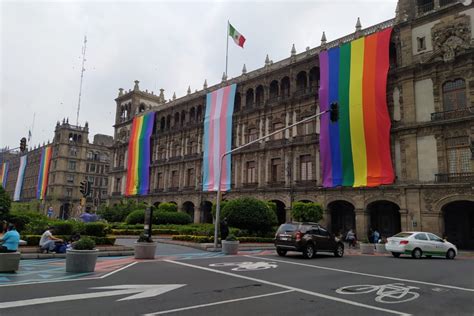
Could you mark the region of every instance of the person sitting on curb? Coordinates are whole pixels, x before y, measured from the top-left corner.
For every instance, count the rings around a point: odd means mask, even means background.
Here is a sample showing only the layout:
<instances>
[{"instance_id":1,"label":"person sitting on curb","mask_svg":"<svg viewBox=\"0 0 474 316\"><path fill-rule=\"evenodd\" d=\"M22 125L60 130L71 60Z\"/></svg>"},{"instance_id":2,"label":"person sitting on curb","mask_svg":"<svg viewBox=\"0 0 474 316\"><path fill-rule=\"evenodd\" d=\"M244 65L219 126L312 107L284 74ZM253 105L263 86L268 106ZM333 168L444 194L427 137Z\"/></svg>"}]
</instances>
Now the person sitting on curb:
<instances>
[{"instance_id":1,"label":"person sitting on curb","mask_svg":"<svg viewBox=\"0 0 474 316\"><path fill-rule=\"evenodd\" d=\"M0 239L0 253L8 253L17 252L20 240L20 236L18 232L16 231L15 226L15 225L10 223L8 226L7 231Z\"/></svg>"},{"instance_id":2,"label":"person sitting on curb","mask_svg":"<svg viewBox=\"0 0 474 316\"><path fill-rule=\"evenodd\" d=\"M49 252L53 252L56 246L56 242L63 242L63 240L59 238L53 237L54 227L49 227L49 229L45 231L42 235L40 240L39 245L42 251L47 253Z\"/></svg>"}]
</instances>

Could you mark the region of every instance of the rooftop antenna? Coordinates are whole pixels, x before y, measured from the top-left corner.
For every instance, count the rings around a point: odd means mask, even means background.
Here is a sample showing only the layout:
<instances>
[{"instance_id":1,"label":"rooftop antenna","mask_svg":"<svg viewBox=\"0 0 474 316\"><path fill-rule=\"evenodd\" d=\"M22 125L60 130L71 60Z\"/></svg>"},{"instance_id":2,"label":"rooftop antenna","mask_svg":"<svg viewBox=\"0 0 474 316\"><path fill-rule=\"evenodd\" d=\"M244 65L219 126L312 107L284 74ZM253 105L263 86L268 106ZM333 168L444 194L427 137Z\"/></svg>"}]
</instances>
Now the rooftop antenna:
<instances>
[{"instance_id":1,"label":"rooftop antenna","mask_svg":"<svg viewBox=\"0 0 474 316\"><path fill-rule=\"evenodd\" d=\"M85 69L84 67L86 59L85 60L86 49L87 37L85 34L82 50L82 62L81 73L80 86L78 100L78 104L76 122L76 126L79 126L79 116L81 99L82 89L83 80L83 76Z\"/></svg>"}]
</instances>

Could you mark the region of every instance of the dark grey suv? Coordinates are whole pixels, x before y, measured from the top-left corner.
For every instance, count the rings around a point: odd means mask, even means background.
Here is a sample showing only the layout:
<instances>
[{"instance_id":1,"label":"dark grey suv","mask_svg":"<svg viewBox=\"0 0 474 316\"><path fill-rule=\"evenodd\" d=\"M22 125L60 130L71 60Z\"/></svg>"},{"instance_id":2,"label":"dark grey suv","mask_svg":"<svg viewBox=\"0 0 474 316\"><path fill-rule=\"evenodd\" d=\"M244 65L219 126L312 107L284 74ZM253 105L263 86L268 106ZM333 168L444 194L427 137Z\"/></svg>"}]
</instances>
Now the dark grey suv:
<instances>
[{"instance_id":1,"label":"dark grey suv","mask_svg":"<svg viewBox=\"0 0 474 316\"><path fill-rule=\"evenodd\" d=\"M317 251L328 252L332 252L337 257L342 257L344 253L344 246L342 241L338 240L323 227L317 223L307 222L291 222L280 225L280 226L275 235L275 244L278 255L285 256L288 251L295 251L302 252L304 257L309 259L314 257Z\"/></svg>"}]
</instances>

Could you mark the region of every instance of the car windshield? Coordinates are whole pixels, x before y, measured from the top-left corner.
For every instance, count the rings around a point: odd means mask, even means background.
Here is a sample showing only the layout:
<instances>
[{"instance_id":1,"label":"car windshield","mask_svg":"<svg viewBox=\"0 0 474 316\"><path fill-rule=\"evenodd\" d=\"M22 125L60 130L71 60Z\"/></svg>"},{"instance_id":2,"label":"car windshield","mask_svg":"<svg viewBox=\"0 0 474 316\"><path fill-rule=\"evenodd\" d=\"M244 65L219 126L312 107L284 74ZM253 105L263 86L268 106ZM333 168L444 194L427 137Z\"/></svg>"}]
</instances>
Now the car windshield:
<instances>
[{"instance_id":1,"label":"car windshield","mask_svg":"<svg viewBox=\"0 0 474 316\"><path fill-rule=\"evenodd\" d=\"M298 225L292 224L283 224L279 227L278 232L278 233L285 232L293 232L297 230Z\"/></svg>"},{"instance_id":2,"label":"car windshield","mask_svg":"<svg viewBox=\"0 0 474 316\"><path fill-rule=\"evenodd\" d=\"M408 237L412 235L412 233L402 232L400 233L399 233L391 237L405 238Z\"/></svg>"}]
</instances>

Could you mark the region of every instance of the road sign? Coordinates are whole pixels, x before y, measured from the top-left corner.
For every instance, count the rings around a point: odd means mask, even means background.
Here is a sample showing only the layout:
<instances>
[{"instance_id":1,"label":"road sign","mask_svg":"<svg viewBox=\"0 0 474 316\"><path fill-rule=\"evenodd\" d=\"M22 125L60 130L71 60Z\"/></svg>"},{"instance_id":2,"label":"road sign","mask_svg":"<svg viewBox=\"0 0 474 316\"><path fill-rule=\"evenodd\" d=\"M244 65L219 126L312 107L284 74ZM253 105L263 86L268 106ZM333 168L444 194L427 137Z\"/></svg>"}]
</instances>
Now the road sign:
<instances>
[{"instance_id":1,"label":"road sign","mask_svg":"<svg viewBox=\"0 0 474 316\"><path fill-rule=\"evenodd\" d=\"M57 302L88 299L93 299L97 298L130 294L135 294L118 300L119 301L131 300L152 297L177 289L186 285L187 284L164 284L142 285L132 285L128 284L124 285L118 285L92 288L90 289L107 290L111 291L107 291L69 295L57 296L7 302L0 303L0 309L19 307Z\"/></svg>"}]
</instances>

